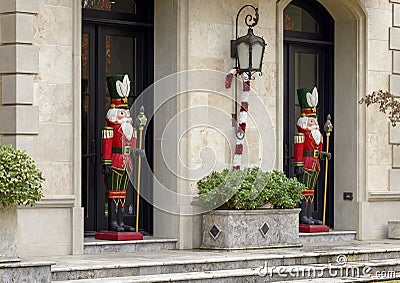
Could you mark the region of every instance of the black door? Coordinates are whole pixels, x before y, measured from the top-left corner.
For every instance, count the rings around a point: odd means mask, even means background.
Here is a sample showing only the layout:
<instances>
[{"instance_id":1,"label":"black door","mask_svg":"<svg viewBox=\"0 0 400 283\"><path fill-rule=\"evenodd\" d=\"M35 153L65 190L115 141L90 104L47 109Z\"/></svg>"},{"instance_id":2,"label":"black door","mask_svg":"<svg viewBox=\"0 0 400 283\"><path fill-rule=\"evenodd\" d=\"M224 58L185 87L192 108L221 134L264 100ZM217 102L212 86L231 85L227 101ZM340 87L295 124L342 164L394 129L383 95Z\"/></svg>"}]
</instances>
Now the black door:
<instances>
[{"instance_id":1,"label":"black door","mask_svg":"<svg viewBox=\"0 0 400 283\"><path fill-rule=\"evenodd\" d=\"M285 9L284 54L284 149L284 172L291 177L295 176L293 164L294 152L293 136L297 132L296 124L301 113L296 91L300 88L317 86L319 98L317 111L319 124L324 137L324 151L326 144L326 138L323 129L328 114L332 114L332 123L334 123L334 117L333 82L334 78L333 67L333 21L325 9L318 2L311 1L294 1ZM321 170L315 195L313 218L322 219L325 175L325 161L321 162ZM334 204L333 181L333 162L331 161L329 166L327 199L326 224L333 228L333 208ZM330 146L329 151L334 155L333 133L330 138Z\"/></svg>"},{"instance_id":2,"label":"black door","mask_svg":"<svg viewBox=\"0 0 400 283\"><path fill-rule=\"evenodd\" d=\"M85 211L85 235L91 235L96 231L107 228L107 202L105 192L104 177L101 171L101 130L105 125L105 115L111 104L106 84L106 76L114 74L128 74L131 81L131 92L129 98L129 105L131 105L140 93L153 82L153 65L152 61L153 53L153 36L152 19L147 18L138 12L140 6L134 8L131 13L114 12L110 10L98 10L90 6L82 6L89 9L83 9L82 44L82 205ZM151 235L153 230L152 223L152 206L141 199L140 211L141 219L138 227ZM132 185L127 191L126 208L124 222L135 227L135 191ZM146 136L146 155L151 167L152 157L152 132L151 124ZM151 111L152 97L147 97L142 99L146 109ZM95 8L112 7L109 1L96 1L108 5L102 6L95 6ZM141 185L151 191L151 181Z\"/></svg>"}]
</instances>

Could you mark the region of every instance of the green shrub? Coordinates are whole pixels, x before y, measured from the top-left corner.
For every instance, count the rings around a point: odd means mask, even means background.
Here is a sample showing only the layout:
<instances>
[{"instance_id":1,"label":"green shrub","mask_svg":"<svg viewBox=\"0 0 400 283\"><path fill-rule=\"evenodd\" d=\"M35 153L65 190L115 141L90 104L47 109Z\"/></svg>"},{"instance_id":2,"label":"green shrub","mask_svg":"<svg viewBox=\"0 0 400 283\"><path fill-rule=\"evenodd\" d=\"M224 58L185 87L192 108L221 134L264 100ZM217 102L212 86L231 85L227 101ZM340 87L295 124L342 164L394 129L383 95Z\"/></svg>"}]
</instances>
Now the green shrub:
<instances>
[{"instance_id":1,"label":"green shrub","mask_svg":"<svg viewBox=\"0 0 400 283\"><path fill-rule=\"evenodd\" d=\"M201 202L205 209L254 209L268 203L272 204L273 208L294 208L299 203L303 197L301 193L305 190L305 186L299 182L294 178L287 178L285 174L279 171L263 172L257 167L253 167L245 170L230 171L226 168L221 172L213 172L197 182Z\"/></svg>"},{"instance_id":2,"label":"green shrub","mask_svg":"<svg viewBox=\"0 0 400 283\"><path fill-rule=\"evenodd\" d=\"M6 207L16 205L28 205L32 206L43 197L42 188L42 184L44 180L41 173L37 168L33 160L25 153L18 150L14 150L11 146L0 146L0 207Z\"/></svg>"}]
</instances>

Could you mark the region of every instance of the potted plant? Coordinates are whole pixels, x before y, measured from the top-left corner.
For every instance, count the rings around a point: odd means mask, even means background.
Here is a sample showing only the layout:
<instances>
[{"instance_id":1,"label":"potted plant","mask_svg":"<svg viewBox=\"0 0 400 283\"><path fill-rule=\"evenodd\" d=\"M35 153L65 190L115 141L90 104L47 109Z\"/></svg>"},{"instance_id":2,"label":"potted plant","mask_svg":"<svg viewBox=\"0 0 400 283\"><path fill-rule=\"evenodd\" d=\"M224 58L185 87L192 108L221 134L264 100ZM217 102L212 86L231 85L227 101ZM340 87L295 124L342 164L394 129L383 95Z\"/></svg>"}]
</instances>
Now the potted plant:
<instances>
[{"instance_id":1,"label":"potted plant","mask_svg":"<svg viewBox=\"0 0 400 283\"><path fill-rule=\"evenodd\" d=\"M305 186L293 178L287 178L283 172L278 171L264 172L257 167L242 170L231 171L226 169L221 172L213 172L197 182L201 204L207 212L203 214L203 236L202 247L214 249L233 249L262 248L280 246L291 246L299 244L298 234L299 210L294 208L300 203Z\"/></svg>"},{"instance_id":2,"label":"potted plant","mask_svg":"<svg viewBox=\"0 0 400 283\"><path fill-rule=\"evenodd\" d=\"M2 240L0 243L0 257L12 258L17 256L16 251L17 214L17 205L28 205L32 206L43 197L42 186L44 179L41 172L37 168L33 160L26 153L14 149L9 145L5 146L0 146L0 223L3 223L0 227L0 236Z\"/></svg>"}]
</instances>

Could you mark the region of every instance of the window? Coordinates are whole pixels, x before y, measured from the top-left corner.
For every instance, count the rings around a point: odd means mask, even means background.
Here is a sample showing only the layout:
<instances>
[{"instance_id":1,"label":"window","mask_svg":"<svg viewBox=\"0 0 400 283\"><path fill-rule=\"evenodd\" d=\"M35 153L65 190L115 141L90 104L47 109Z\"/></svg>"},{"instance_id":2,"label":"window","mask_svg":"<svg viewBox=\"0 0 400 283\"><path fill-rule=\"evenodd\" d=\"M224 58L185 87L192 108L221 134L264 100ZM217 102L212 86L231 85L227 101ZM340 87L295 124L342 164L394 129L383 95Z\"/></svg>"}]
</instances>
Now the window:
<instances>
[{"instance_id":1,"label":"window","mask_svg":"<svg viewBox=\"0 0 400 283\"><path fill-rule=\"evenodd\" d=\"M322 5L315 0L293 0L285 9L283 14L284 36L286 40L295 39L315 40L322 41L328 41L333 42L333 28L334 24L332 18Z\"/></svg>"},{"instance_id":2,"label":"window","mask_svg":"<svg viewBox=\"0 0 400 283\"><path fill-rule=\"evenodd\" d=\"M302 32L313 33L319 33L319 26L315 19L311 16L308 12L301 8L292 4L289 4L284 11L284 29L286 30Z\"/></svg>"},{"instance_id":3,"label":"window","mask_svg":"<svg viewBox=\"0 0 400 283\"><path fill-rule=\"evenodd\" d=\"M125 13L136 14L136 2L133 0L82 0L82 8L87 9L100 10L104 11L119 12Z\"/></svg>"}]
</instances>

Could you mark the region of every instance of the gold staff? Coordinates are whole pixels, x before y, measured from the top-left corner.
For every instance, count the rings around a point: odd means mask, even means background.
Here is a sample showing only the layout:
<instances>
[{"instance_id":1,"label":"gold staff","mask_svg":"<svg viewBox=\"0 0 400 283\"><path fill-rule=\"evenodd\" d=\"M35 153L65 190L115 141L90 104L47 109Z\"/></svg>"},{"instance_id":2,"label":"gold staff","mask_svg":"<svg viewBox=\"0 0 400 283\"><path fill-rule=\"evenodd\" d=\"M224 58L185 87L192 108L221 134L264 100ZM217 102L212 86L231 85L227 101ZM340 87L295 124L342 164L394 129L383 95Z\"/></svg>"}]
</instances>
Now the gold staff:
<instances>
[{"instance_id":1,"label":"gold staff","mask_svg":"<svg viewBox=\"0 0 400 283\"><path fill-rule=\"evenodd\" d=\"M145 125L146 127L147 119L144 113L144 108L142 105L139 111L139 115L137 117L136 124L138 125L139 135L139 144L138 148L139 152L138 159L137 188L136 186L137 191L136 210L136 232L138 232L139 226L139 204L140 198L141 170L141 152L142 148L143 132Z\"/></svg>"},{"instance_id":2,"label":"gold staff","mask_svg":"<svg viewBox=\"0 0 400 283\"><path fill-rule=\"evenodd\" d=\"M327 192L327 188L328 168L328 158L326 158L325 161L325 175L324 198L323 217L323 224L325 225L326 205ZM331 117L328 113L327 120L324 126L324 130L326 134L327 140L326 151L328 154L329 150L329 138L331 133L333 129L333 126L331 122Z\"/></svg>"}]
</instances>

